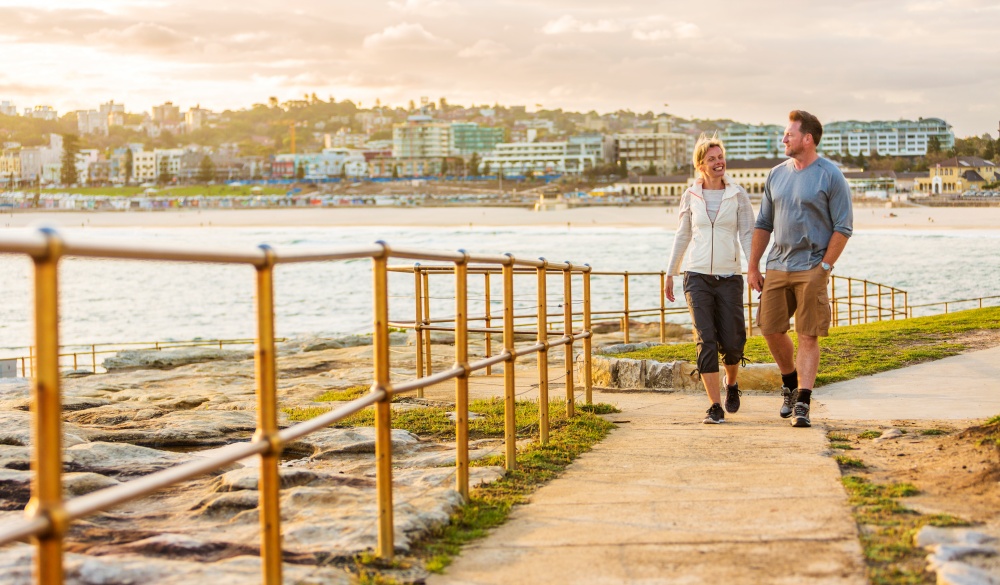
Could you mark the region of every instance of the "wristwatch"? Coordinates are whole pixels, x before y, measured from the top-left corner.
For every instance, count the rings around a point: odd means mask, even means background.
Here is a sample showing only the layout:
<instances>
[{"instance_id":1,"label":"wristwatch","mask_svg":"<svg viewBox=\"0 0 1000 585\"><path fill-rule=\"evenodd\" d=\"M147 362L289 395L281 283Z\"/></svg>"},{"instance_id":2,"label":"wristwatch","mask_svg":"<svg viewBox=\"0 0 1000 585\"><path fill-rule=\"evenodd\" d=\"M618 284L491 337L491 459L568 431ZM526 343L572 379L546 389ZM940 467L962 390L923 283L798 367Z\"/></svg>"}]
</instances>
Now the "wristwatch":
<instances>
[{"instance_id":1,"label":"wristwatch","mask_svg":"<svg viewBox=\"0 0 1000 585\"><path fill-rule=\"evenodd\" d=\"M828 272L832 272L834 266L830 264L825 262L821 262L821 266L824 271Z\"/></svg>"}]
</instances>

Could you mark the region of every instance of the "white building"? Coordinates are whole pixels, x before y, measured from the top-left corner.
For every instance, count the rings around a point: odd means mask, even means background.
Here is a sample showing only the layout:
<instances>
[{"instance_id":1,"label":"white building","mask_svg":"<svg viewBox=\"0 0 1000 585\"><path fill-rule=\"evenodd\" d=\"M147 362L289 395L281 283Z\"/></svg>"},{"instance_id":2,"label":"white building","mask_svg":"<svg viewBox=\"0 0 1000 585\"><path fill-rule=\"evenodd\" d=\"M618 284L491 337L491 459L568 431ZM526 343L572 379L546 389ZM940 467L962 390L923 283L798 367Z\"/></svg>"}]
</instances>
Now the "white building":
<instances>
[{"instance_id":1,"label":"white building","mask_svg":"<svg viewBox=\"0 0 1000 585\"><path fill-rule=\"evenodd\" d=\"M410 116L406 123L393 125L393 156L398 159L445 158L451 154L451 139L450 124L446 123L435 122L428 116Z\"/></svg>"},{"instance_id":2,"label":"white building","mask_svg":"<svg viewBox=\"0 0 1000 585\"><path fill-rule=\"evenodd\" d=\"M324 134L324 148L328 149L335 148L354 148L359 149L364 147L368 140L368 135L363 133L352 133L348 128L342 128L333 134L328 133Z\"/></svg>"},{"instance_id":3,"label":"white building","mask_svg":"<svg viewBox=\"0 0 1000 585\"><path fill-rule=\"evenodd\" d=\"M344 148L328 148L319 153L285 154L276 155L272 167L278 170L278 174L286 176L293 176L299 166L303 169L305 178L314 179L334 178L343 176L352 177L368 176L368 166L362 151Z\"/></svg>"},{"instance_id":4,"label":"white building","mask_svg":"<svg viewBox=\"0 0 1000 585\"><path fill-rule=\"evenodd\" d=\"M211 113L210 110L200 108L200 106L196 106L189 109L184 115L185 130L189 133L198 130L204 126L207 122Z\"/></svg>"},{"instance_id":5,"label":"white building","mask_svg":"<svg viewBox=\"0 0 1000 585\"><path fill-rule=\"evenodd\" d=\"M9 101L5 100L0 103L0 115L15 116L17 115L17 110L15 105Z\"/></svg>"},{"instance_id":6,"label":"white building","mask_svg":"<svg viewBox=\"0 0 1000 585\"><path fill-rule=\"evenodd\" d=\"M123 104L117 104L112 100L105 104L100 105L100 114L105 117L108 126L123 126L125 123L125 109Z\"/></svg>"},{"instance_id":7,"label":"white building","mask_svg":"<svg viewBox=\"0 0 1000 585\"><path fill-rule=\"evenodd\" d=\"M933 138L937 139L939 149L943 152L954 148L955 138L950 125L940 118L921 118L914 122L909 120L864 122L852 121L833 122L825 125L822 139L818 149L822 154L852 155L870 155L874 152L886 156L925 156L928 152L928 148Z\"/></svg>"},{"instance_id":8,"label":"white building","mask_svg":"<svg viewBox=\"0 0 1000 585\"><path fill-rule=\"evenodd\" d=\"M58 113L50 106L35 106L34 108L26 109L24 115L27 117L46 120L58 120Z\"/></svg>"},{"instance_id":9,"label":"white building","mask_svg":"<svg viewBox=\"0 0 1000 585\"><path fill-rule=\"evenodd\" d=\"M93 134L108 135L109 132L107 116L96 110L81 110L76 112L77 117L78 131L81 134Z\"/></svg>"},{"instance_id":10,"label":"white building","mask_svg":"<svg viewBox=\"0 0 1000 585\"><path fill-rule=\"evenodd\" d=\"M503 172L504 175L517 175L529 172L547 173L579 173L598 164L604 160L604 146L603 139L599 137L582 136L574 137L567 141L547 142L514 142L497 144L493 152L483 157L483 165L489 165L490 173Z\"/></svg>"},{"instance_id":11,"label":"white building","mask_svg":"<svg viewBox=\"0 0 1000 585\"><path fill-rule=\"evenodd\" d=\"M731 124L720 134L719 138L725 146L727 159L750 160L761 158L784 158L784 150L782 141L784 128L775 124L765 125ZM827 139L824 134L823 143Z\"/></svg>"}]
</instances>

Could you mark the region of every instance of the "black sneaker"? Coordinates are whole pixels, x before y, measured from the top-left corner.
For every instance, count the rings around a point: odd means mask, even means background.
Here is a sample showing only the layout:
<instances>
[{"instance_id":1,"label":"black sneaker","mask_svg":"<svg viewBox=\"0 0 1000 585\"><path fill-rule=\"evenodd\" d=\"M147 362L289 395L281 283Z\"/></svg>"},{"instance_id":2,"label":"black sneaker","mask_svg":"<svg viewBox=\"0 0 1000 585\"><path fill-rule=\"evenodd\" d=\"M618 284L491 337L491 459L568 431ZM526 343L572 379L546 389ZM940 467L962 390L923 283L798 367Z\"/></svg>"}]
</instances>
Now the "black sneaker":
<instances>
[{"instance_id":1,"label":"black sneaker","mask_svg":"<svg viewBox=\"0 0 1000 585\"><path fill-rule=\"evenodd\" d=\"M707 415L703 421L704 424L720 424L725 422L725 414L720 404L718 403L713 403L711 407L707 411Z\"/></svg>"},{"instance_id":2,"label":"black sneaker","mask_svg":"<svg viewBox=\"0 0 1000 585\"><path fill-rule=\"evenodd\" d=\"M783 400L779 413L782 418L787 418L791 416L793 411L794 406L796 403L798 392L782 385L781 389Z\"/></svg>"},{"instance_id":3,"label":"black sneaker","mask_svg":"<svg viewBox=\"0 0 1000 585\"><path fill-rule=\"evenodd\" d=\"M741 393L738 387L738 383L731 385L727 385L726 399L725 402L725 410L730 413L736 413L740 407L740 399Z\"/></svg>"},{"instance_id":4,"label":"black sneaker","mask_svg":"<svg viewBox=\"0 0 1000 585\"><path fill-rule=\"evenodd\" d=\"M809 418L810 405L802 402L797 402L794 407L794 416L791 425L794 427L811 427L811 422Z\"/></svg>"}]
</instances>

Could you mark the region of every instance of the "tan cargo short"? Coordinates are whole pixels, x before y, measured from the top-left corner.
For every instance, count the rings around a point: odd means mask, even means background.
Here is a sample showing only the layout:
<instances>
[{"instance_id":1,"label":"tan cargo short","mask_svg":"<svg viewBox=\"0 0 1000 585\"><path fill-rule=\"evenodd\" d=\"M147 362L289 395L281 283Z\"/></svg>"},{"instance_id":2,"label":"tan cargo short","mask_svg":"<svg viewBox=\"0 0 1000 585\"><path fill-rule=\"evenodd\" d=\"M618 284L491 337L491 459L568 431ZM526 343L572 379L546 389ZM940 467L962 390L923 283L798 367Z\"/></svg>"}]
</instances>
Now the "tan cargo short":
<instances>
[{"instance_id":1,"label":"tan cargo short","mask_svg":"<svg viewBox=\"0 0 1000 585\"><path fill-rule=\"evenodd\" d=\"M815 268L803 271L789 272L770 270L766 272L757 314L756 323L763 335L786 332L790 329L790 320L794 315L796 332L812 336L827 336L831 319L831 310L828 292L829 273L818 264Z\"/></svg>"}]
</instances>

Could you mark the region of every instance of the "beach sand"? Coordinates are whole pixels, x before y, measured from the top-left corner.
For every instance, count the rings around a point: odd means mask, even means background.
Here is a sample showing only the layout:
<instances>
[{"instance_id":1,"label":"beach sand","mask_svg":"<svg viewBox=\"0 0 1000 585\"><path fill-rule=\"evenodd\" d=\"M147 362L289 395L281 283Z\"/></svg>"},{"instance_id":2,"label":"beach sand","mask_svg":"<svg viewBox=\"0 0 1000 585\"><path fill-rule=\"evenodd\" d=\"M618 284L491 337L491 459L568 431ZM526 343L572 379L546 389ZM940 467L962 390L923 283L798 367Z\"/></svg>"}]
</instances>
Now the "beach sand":
<instances>
[{"instance_id":1,"label":"beach sand","mask_svg":"<svg viewBox=\"0 0 1000 585\"><path fill-rule=\"evenodd\" d=\"M0 228L16 228L37 226L66 227L201 227L366 226L520 226L662 227L672 230L677 226L677 207L632 206L628 207L591 207L539 212L522 208L476 207L355 207L267 209L191 209L112 212L62 211L18 211L0 213ZM1000 230L1000 207L980 208L964 208L894 207L855 205L855 230L910 229L934 230L973 229Z\"/></svg>"}]
</instances>

